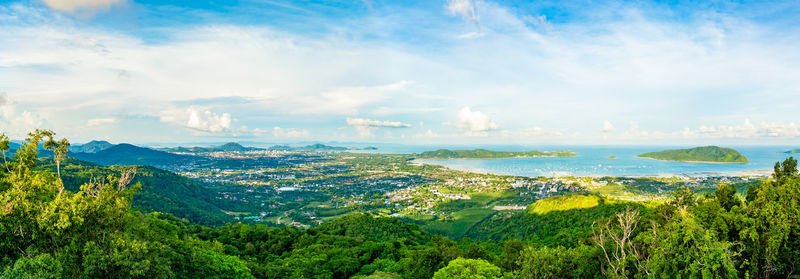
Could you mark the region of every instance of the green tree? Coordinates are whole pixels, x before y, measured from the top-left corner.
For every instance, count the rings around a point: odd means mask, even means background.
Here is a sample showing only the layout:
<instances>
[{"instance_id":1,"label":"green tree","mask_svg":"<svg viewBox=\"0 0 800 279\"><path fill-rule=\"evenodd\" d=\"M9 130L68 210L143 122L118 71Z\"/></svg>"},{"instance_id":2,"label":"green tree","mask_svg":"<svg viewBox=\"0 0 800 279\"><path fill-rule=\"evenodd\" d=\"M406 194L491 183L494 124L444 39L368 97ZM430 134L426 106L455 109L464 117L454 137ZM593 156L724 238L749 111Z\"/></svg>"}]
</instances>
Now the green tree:
<instances>
[{"instance_id":1,"label":"green tree","mask_svg":"<svg viewBox=\"0 0 800 279\"><path fill-rule=\"evenodd\" d=\"M736 188L728 184L720 183L715 193L715 198L719 203L725 210L729 211L735 206L741 206L742 204L741 200L736 194L737 191Z\"/></svg>"},{"instance_id":2,"label":"green tree","mask_svg":"<svg viewBox=\"0 0 800 279\"><path fill-rule=\"evenodd\" d=\"M501 269L484 260L478 259L470 259L458 258L453 260L445 267L435 272L433 279L448 279L452 278L459 279L457 278L470 279L482 279L503 278L503 274Z\"/></svg>"}]
</instances>

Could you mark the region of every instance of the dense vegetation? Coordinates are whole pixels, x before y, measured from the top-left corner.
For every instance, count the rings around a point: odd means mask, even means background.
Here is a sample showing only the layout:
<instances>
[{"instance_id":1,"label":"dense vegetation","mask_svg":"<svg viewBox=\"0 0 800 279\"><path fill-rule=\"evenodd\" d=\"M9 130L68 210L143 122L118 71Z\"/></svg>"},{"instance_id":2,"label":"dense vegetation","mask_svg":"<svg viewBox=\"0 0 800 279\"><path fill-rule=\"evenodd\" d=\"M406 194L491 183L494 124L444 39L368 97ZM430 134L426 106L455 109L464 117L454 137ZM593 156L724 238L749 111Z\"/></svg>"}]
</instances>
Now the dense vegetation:
<instances>
[{"instance_id":1,"label":"dense vegetation","mask_svg":"<svg viewBox=\"0 0 800 279\"><path fill-rule=\"evenodd\" d=\"M506 158L544 157L572 157L577 155L577 153L573 151L522 151L518 152L512 151L493 151L484 149L464 150L459 150L439 149L434 151L426 151L416 155L417 158L424 159L483 159Z\"/></svg>"},{"instance_id":2,"label":"dense vegetation","mask_svg":"<svg viewBox=\"0 0 800 279\"><path fill-rule=\"evenodd\" d=\"M655 159L660 160L690 162L703 162L726 163L746 163L750 161L747 158L734 149L728 148L723 148L715 146L706 146L687 149L679 149L667 150L656 152L649 152L638 155L638 157Z\"/></svg>"},{"instance_id":3,"label":"dense vegetation","mask_svg":"<svg viewBox=\"0 0 800 279\"><path fill-rule=\"evenodd\" d=\"M80 190L80 186L91 182L95 180L117 175L126 170L132 170L136 172L130 184L141 184L140 191L132 198L132 207L145 212L169 212L177 217L184 218L196 223L208 225L219 225L231 220L228 215L224 214L222 207L226 207L221 200L215 199L213 193L196 182L171 172L148 166L123 167L119 166L103 166L70 158L62 162L62 179L65 189L76 192ZM55 170L55 165L51 159L41 159L39 169Z\"/></svg>"},{"instance_id":4,"label":"dense vegetation","mask_svg":"<svg viewBox=\"0 0 800 279\"><path fill-rule=\"evenodd\" d=\"M423 278L656 278L784 278L796 276L800 254L800 177L795 159L790 158L776 165L772 179L749 187L743 198L732 185L720 184L715 192L698 196L688 188L677 188L668 202L655 204L615 201L589 196L566 197L537 202L524 212L501 212L483 222L480 229L457 241L425 232L416 225L389 218L378 218L362 213L346 216L310 229L273 228L260 225L230 224L213 227L198 225L159 212L145 213L131 208L131 201L146 181L134 182L135 174L145 169L113 168L117 174L89 179L77 188L67 187L69 164L63 165L69 144L66 140L56 141L48 130L31 133L24 146L0 166L0 278ZM42 144L56 155L50 158L56 169L39 166L38 147ZM0 135L0 151L8 151L8 139Z\"/></svg>"}]
</instances>

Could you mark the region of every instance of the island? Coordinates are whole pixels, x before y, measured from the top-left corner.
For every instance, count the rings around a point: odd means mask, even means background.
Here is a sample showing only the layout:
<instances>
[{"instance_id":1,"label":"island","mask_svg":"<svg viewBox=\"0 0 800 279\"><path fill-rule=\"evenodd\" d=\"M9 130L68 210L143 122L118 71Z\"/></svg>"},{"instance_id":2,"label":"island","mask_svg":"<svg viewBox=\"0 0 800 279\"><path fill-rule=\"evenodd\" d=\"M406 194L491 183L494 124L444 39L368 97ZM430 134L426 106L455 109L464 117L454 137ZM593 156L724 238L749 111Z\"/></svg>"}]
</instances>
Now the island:
<instances>
[{"instance_id":1,"label":"island","mask_svg":"<svg viewBox=\"0 0 800 279\"><path fill-rule=\"evenodd\" d=\"M641 154L635 157L669 161L691 162L700 163L746 163L750 162L747 158L737 151L731 148L724 148L716 146L703 146L705 147L700 147L685 149L679 149L667 150L656 152L650 152Z\"/></svg>"},{"instance_id":2,"label":"island","mask_svg":"<svg viewBox=\"0 0 800 279\"><path fill-rule=\"evenodd\" d=\"M550 157L572 157L577 156L577 152L573 151L539 151L535 150L529 151L495 151L483 149L463 150L438 149L434 151L426 151L419 154L415 154L416 158L423 159L489 159L512 158Z\"/></svg>"},{"instance_id":3,"label":"island","mask_svg":"<svg viewBox=\"0 0 800 279\"><path fill-rule=\"evenodd\" d=\"M786 151L783 153L790 154L800 154L800 149L794 149Z\"/></svg>"}]
</instances>

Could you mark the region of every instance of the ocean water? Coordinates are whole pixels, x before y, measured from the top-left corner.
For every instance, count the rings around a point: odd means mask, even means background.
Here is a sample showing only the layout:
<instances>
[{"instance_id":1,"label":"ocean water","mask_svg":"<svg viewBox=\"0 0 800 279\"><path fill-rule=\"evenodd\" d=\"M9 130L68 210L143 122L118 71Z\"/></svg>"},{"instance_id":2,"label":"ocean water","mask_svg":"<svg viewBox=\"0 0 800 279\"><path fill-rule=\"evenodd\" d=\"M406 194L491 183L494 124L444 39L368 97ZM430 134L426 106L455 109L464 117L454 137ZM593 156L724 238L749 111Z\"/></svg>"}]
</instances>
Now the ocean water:
<instances>
[{"instance_id":1,"label":"ocean water","mask_svg":"<svg viewBox=\"0 0 800 279\"><path fill-rule=\"evenodd\" d=\"M422 163L442 165L452 169L498 174L535 177L542 176L632 176L688 176L693 177L731 175L762 171L757 174L768 175L776 162L783 160L793 155L784 152L793 148L772 146L766 147L733 147L749 159L750 163L730 164L674 162L640 158L634 157L642 153L682 147L587 147L562 147L532 148L522 149L518 147L512 148L495 147L491 150L573 150L578 152L578 157L532 158L480 159L417 160ZM609 159L613 155L617 159Z\"/></svg>"}]
</instances>

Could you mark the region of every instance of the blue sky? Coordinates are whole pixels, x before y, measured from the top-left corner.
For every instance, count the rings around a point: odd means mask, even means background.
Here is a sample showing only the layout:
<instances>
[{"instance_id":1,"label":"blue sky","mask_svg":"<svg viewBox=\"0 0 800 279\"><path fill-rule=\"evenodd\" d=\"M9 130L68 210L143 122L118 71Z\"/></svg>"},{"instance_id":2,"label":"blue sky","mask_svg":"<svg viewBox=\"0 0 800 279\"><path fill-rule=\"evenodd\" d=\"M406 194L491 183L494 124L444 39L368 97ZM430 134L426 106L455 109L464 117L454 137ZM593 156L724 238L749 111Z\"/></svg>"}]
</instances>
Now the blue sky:
<instances>
[{"instance_id":1,"label":"blue sky","mask_svg":"<svg viewBox=\"0 0 800 279\"><path fill-rule=\"evenodd\" d=\"M697 1L472 1L468 0L382 1L163 1L108 0L0 1L0 131L17 138L32 128L50 128L76 142L94 139L139 143L250 141L266 142L343 141L431 144L653 144L676 145L711 144L794 144L800 135L798 100L800 93L800 10L799 2Z\"/></svg>"}]
</instances>

